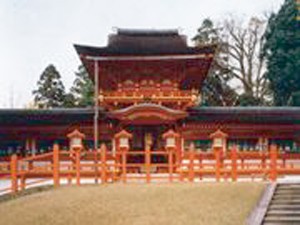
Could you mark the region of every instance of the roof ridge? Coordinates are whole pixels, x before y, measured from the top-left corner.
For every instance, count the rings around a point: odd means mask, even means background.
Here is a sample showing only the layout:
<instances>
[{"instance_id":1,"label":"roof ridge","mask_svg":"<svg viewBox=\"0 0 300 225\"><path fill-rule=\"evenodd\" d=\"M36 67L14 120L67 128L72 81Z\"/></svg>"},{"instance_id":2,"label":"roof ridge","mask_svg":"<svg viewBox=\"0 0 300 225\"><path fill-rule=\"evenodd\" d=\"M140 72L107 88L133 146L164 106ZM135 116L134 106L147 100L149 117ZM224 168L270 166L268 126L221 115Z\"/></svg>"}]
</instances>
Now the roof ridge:
<instances>
[{"instance_id":1,"label":"roof ridge","mask_svg":"<svg viewBox=\"0 0 300 225\"><path fill-rule=\"evenodd\" d=\"M179 30L177 29L132 29L122 28L118 28L117 31L117 35L135 36L179 36Z\"/></svg>"}]
</instances>

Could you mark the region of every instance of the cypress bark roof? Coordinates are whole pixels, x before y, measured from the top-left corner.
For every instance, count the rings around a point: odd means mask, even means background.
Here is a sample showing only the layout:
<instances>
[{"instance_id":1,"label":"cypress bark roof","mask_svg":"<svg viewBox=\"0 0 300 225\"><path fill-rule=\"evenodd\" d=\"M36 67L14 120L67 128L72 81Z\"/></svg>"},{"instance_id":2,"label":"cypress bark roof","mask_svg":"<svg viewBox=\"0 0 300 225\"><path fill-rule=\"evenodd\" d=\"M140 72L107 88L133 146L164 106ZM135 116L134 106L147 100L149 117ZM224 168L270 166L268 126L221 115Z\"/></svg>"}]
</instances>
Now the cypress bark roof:
<instances>
[{"instance_id":1,"label":"cypress bark roof","mask_svg":"<svg viewBox=\"0 0 300 225\"><path fill-rule=\"evenodd\" d=\"M276 124L300 124L300 107L195 107L188 110L189 115L185 120L188 122L205 122L228 123L234 122L245 123ZM33 125L64 124L69 125L67 124L86 122L92 122L94 113L92 108L78 108L76 109L49 109L45 110L11 109L0 109L0 126L11 125L17 126L18 125ZM103 120L107 119L106 112L102 109L100 109L100 115L99 119Z\"/></svg>"},{"instance_id":2,"label":"cypress bark roof","mask_svg":"<svg viewBox=\"0 0 300 225\"><path fill-rule=\"evenodd\" d=\"M7 126L20 125L41 125L62 124L71 125L72 123L91 122L93 121L94 111L92 108L79 108L69 109L64 108L60 109L0 109L0 126L9 125ZM103 109L100 109L100 119L104 119L105 114Z\"/></svg>"},{"instance_id":3,"label":"cypress bark roof","mask_svg":"<svg viewBox=\"0 0 300 225\"><path fill-rule=\"evenodd\" d=\"M110 34L107 47L96 47L80 45L74 45L76 50L79 55L100 56L112 56L133 55L135 56L158 55L191 54L209 54L214 52L215 46L191 47L187 46L187 39L185 35L179 34L178 30L143 30L135 29L131 30L125 29L118 29L116 34Z\"/></svg>"},{"instance_id":4,"label":"cypress bark roof","mask_svg":"<svg viewBox=\"0 0 300 225\"><path fill-rule=\"evenodd\" d=\"M201 107L200 106L189 109L189 116L186 120L191 121L215 122L224 123L235 122L242 123L259 123L266 124L270 123L275 124L300 124L300 107Z\"/></svg>"}]
</instances>

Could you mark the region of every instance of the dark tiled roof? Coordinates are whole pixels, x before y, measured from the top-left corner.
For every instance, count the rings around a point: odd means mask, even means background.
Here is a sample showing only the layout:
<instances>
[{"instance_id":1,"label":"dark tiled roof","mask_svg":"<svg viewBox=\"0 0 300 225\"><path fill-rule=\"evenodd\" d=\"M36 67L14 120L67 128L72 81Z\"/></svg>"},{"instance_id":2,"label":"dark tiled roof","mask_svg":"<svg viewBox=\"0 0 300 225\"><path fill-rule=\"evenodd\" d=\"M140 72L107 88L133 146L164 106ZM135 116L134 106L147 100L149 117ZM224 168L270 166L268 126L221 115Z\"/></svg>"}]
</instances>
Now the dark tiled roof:
<instances>
[{"instance_id":1,"label":"dark tiled roof","mask_svg":"<svg viewBox=\"0 0 300 225\"><path fill-rule=\"evenodd\" d=\"M193 47L179 48L171 47L168 45L162 45L162 42L154 45L149 45L145 46L141 45L130 46L108 47L98 47L79 45L74 45L76 50L79 55L100 56L125 56L130 55L134 56L159 55L174 55L179 54L177 55L202 54L213 54L215 47L213 46Z\"/></svg>"},{"instance_id":2,"label":"dark tiled roof","mask_svg":"<svg viewBox=\"0 0 300 225\"><path fill-rule=\"evenodd\" d=\"M178 30L176 29L138 29L127 29L119 28L117 29L117 33L118 35L131 36L157 36L161 37L166 36L178 36L179 34Z\"/></svg>"},{"instance_id":3,"label":"dark tiled roof","mask_svg":"<svg viewBox=\"0 0 300 225\"><path fill-rule=\"evenodd\" d=\"M189 109L189 116L184 120L189 121L207 122L228 123L235 122L246 123L254 123L269 124L273 123L284 124L300 124L300 107L196 107ZM0 109L0 126L11 125L30 125L41 124L45 125L52 124L62 124L83 123L87 122L92 123L94 114L93 109L55 109L39 110L17 109ZM107 118L103 109L100 109L100 120L104 120Z\"/></svg>"},{"instance_id":4,"label":"dark tiled roof","mask_svg":"<svg viewBox=\"0 0 300 225\"><path fill-rule=\"evenodd\" d=\"M52 124L69 124L76 123L91 122L93 121L94 111L92 108L76 108L72 109L0 109L0 126L5 125L36 125L41 124L45 125ZM103 109L100 109L100 119L105 119Z\"/></svg>"},{"instance_id":5,"label":"dark tiled roof","mask_svg":"<svg viewBox=\"0 0 300 225\"><path fill-rule=\"evenodd\" d=\"M209 54L214 52L214 46L196 47L191 47L187 46L187 39L185 35L181 35L177 30L138 30L118 29L117 33L109 35L108 46L106 47L95 47L79 45L74 45L75 48L78 54L88 55L93 56L112 56L133 55L137 56L144 55L159 55L182 54L202 54L206 53Z\"/></svg>"},{"instance_id":6,"label":"dark tiled roof","mask_svg":"<svg viewBox=\"0 0 300 225\"><path fill-rule=\"evenodd\" d=\"M261 123L265 124L269 123L288 124L300 124L300 107L196 107L189 109L189 116L187 119L189 121L217 122L222 123L236 122L245 123Z\"/></svg>"}]
</instances>

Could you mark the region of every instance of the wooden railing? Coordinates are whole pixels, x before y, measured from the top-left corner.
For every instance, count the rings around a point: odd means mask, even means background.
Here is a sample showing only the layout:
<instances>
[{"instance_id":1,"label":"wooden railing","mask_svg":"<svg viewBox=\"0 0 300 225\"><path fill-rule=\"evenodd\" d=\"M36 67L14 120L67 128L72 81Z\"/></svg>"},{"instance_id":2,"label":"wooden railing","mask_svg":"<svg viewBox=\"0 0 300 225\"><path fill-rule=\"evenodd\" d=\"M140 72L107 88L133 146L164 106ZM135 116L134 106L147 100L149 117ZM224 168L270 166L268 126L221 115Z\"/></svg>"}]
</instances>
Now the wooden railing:
<instances>
[{"instance_id":1,"label":"wooden railing","mask_svg":"<svg viewBox=\"0 0 300 225\"><path fill-rule=\"evenodd\" d=\"M3 187L0 193L15 193L28 187L47 181L53 183L54 187L60 186L64 181L69 184L76 183L76 185L81 185L85 179L92 179L97 183L111 183L116 182L143 181L147 183L154 181L164 180L168 182L198 182L204 180L227 181L237 181L244 178L251 179L258 178L264 180L276 181L280 177L286 175L300 175L300 154L278 153L276 146L271 146L269 150L265 152L238 152L235 146L224 153L219 149L214 149L212 153L197 152L190 150L181 154L180 159L175 151L167 151L163 149L159 151L126 151L114 153L108 150L104 144L98 151L60 151L59 146L54 144L52 152L30 157L18 159L16 155L12 156L10 162L0 163L0 182L9 182L8 187ZM140 162L128 162L128 159L136 154L143 160ZM157 163L150 160L155 157L159 156L164 159Z\"/></svg>"}]
</instances>

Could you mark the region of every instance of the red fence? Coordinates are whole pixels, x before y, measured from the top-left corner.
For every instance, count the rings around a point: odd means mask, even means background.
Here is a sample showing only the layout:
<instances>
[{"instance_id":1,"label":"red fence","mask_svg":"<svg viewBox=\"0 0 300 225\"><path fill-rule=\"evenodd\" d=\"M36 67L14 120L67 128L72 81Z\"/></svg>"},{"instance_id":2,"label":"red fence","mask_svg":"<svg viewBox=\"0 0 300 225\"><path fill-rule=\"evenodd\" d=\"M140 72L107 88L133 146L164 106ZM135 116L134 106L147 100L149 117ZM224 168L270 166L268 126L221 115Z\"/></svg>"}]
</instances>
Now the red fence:
<instances>
[{"instance_id":1,"label":"red fence","mask_svg":"<svg viewBox=\"0 0 300 225\"><path fill-rule=\"evenodd\" d=\"M52 182L56 188L64 181L70 184L75 180L76 185L80 185L84 179L92 179L97 183L105 183L137 181L151 182L164 180L168 182L196 182L207 179L230 181L236 181L242 178L258 178L272 181L276 181L279 176L300 174L300 154L278 153L276 146L271 146L270 150L266 152L238 152L235 146L224 153L217 149L214 149L213 153L196 152L192 150L183 153L180 157L173 151L168 151L164 150L158 151L125 151L114 154L106 149L105 144L97 151L60 151L58 145L53 145L53 152L25 158L18 158L14 154L9 162L0 163L0 180L5 180L9 182L9 187L0 190L0 193L7 192L15 193L31 185L47 180ZM143 159L143 162L129 162L128 159L133 155L138 156ZM151 158L159 156L165 159L161 162L152 162Z\"/></svg>"}]
</instances>

